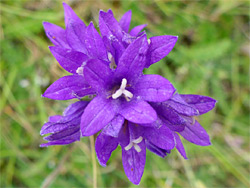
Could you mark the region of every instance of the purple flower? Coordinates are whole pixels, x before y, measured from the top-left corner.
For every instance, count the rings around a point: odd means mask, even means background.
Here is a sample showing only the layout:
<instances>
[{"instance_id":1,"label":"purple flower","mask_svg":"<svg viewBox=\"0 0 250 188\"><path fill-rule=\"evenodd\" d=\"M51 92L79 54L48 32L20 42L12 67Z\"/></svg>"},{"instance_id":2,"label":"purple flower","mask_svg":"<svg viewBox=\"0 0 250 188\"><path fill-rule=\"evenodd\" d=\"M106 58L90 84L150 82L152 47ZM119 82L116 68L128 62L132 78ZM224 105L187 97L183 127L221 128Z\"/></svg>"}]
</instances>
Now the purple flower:
<instances>
[{"instance_id":1,"label":"purple flower","mask_svg":"<svg viewBox=\"0 0 250 188\"><path fill-rule=\"evenodd\" d=\"M123 63L124 61L124 53L129 51L124 51L137 39L142 37L144 41L144 47L134 46L134 48L139 48L144 51L142 52L144 60L143 61L144 67L139 69L140 71L163 58L171 51L177 41L177 37L168 35L156 37L153 37L147 40L145 34L139 33L145 25L138 26L134 28L128 33L131 17L131 11L126 12L119 22L115 19L111 10L106 13L100 10L99 25L103 39L99 34L94 27L92 21L87 27L67 4L63 3L65 11L65 21L66 29L47 22L43 22L46 34L55 46L51 46L50 49L52 53L62 67L73 75L69 75L61 78L52 84L45 92L42 96L56 100L67 100L75 98L79 99L87 95L92 95L97 93L95 91L85 79L83 70L87 62L93 59L99 60L107 64L112 68L117 67L123 54ZM129 35L134 36L128 41L128 35Z\"/></svg>"},{"instance_id":2,"label":"purple flower","mask_svg":"<svg viewBox=\"0 0 250 188\"><path fill-rule=\"evenodd\" d=\"M211 144L209 137L206 131L199 123L195 118L195 117L206 113L211 110L215 107L216 100L209 97L198 95L180 95L176 93L172 98L164 102L158 103L150 103L152 107L156 110L158 117L159 126L166 126L173 132L176 142L176 148L185 159L187 159L185 150L179 137L178 133L184 138L190 142L202 146L207 146Z\"/></svg>"},{"instance_id":3,"label":"purple flower","mask_svg":"<svg viewBox=\"0 0 250 188\"><path fill-rule=\"evenodd\" d=\"M112 71L104 61L94 59L88 61L84 68L84 77L87 82L95 92L97 96L92 100L86 108L82 117L81 124L81 131L83 136L89 136L95 134L114 119L118 114L129 121L142 124L151 123L157 119L157 115L155 111L147 102L160 102L168 100L173 94L175 90L171 83L166 79L158 75L143 75L142 71L146 63L146 55L148 48L148 44L146 35L142 35L129 45L125 50L120 59L116 69Z\"/></svg>"},{"instance_id":4,"label":"purple flower","mask_svg":"<svg viewBox=\"0 0 250 188\"><path fill-rule=\"evenodd\" d=\"M53 145L65 145L80 140L80 127L81 115L82 115L85 108L88 104L90 102L83 101L79 101L72 104L66 108L62 116L60 115L51 116L48 122L43 125L40 132L41 135L50 134L49 136L44 137L44 141L45 140L49 142L40 145L41 147L45 147Z\"/></svg>"},{"instance_id":5,"label":"purple flower","mask_svg":"<svg viewBox=\"0 0 250 188\"><path fill-rule=\"evenodd\" d=\"M133 183L138 185L139 184L144 171L144 168L146 160L146 148L160 156L165 157L175 146L175 142L174 137L171 131L167 126L163 126L159 128L148 126L143 126L129 122L126 120L123 125L122 129L118 132L113 130L110 126L102 131L98 136L96 140L96 151L99 163L103 166L105 166L113 151L117 148L118 144L120 144L122 151L122 155L123 167L126 174L129 180Z\"/></svg>"},{"instance_id":6,"label":"purple flower","mask_svg":"<svg viewBox=\"0 0 250 188\"><path fill-rule=\"evenodd\" d=\"M105 166L110 157L112 152L120 145L122 149L122 158L124 170L130 181L135 184L139 184L143 174L146 158L146 148L161 157L165 157L175 147L185 159L187 159L185 150L178 134L182 135L188 141L197 145L206 146L211 144L209 137L205 130L193 117L206 113L214 108L216 102L217 101L209 97L197 95L182 95L176 94L170 99L160 103L150 103L157 112L158 118L156 121L150 124L136 124L125 120L125 122L117 123L122 118L119 116L103 129L103 130L98 136L96 140L96 151L99 162L102 166Z\"/></svg>"},{"instance_id":7,"label":"purple flower","mask_svg":"<svg viewBox=\"0 0 250 188\"><path fill-rule=\"evenodd\" d=\"M103 37L103 40L110 55L110 60L113 59L117 63L119 63L119 60L125 49L134 41L146 32L139 32L147 25L145 24L134 27L130 32L128 32L132 13L129 11L125 13L119 22L115 19L111 10L107 12L100 11L99 22L100 30ZM146 59L145 68L148 68L152 64L156 63L169 54L169 53L173 48L178 38L177 36L165 35L161 36L152 37L148 39L149 47L146 54L147 58Z\"/></svg>"},{"instance_id":8,"label":"purple flower","mask_svg":"<svg viewBox=\"0 0 250 188\"><path fill-rule=\"evenodd\" d=\"M65 11L65 29L47 22L43 23L46 34L54 45L48 48L63 68L72 74L61 78L48 87L43 96L56 100L67 100L76 98L81 101L74 103L67 108L62 116L58 115L50 117L48 122L41 129L40 135L51 134L43 139L49 141L40 147L68 144L80 140L81 136L90 136L101 131L96 140L96 154L101 165L105 166L113 151L120 145L122 149L122 158L124 170L130 181L135 184L139 184L144 171L146 159L146 149L164 158L176 147L183 157L187 158L183 145L180 139L179 134L190 142L203 146L210 145L209 137L207 133L195 119L195 117L203 114L214 108L216 101L209 97L194 95L183 95L175 94L175 88L168 80L158 75L144 75L142 70L161 60L173 49L178 37L167 35L147 38L145 31L140 32L146 25L139 25L129 30L132 15L131 11L126 12L118 22L110 9L106 12L100 11L99 22L101 37L91 22L87 27L67 4L63 3ZM84 96L91 96L89 102L80 100Z\"/></svg>"}]
</instances>

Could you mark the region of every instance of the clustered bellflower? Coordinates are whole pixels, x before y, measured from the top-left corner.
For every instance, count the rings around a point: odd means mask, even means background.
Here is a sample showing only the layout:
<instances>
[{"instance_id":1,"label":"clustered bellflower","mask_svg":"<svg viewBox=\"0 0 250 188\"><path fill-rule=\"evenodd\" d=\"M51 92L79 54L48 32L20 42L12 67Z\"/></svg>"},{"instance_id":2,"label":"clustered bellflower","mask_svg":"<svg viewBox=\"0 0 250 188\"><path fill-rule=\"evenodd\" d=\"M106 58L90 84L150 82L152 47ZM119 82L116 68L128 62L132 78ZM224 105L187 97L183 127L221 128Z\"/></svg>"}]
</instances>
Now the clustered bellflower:
<instances>
[{"instance_id":1,"label":"clustered bellflower","mask_svg":"<svg viewBox=\"0 0 250 188\"><path fill-rule=\"evenodd\" d=\"M197 95L182 95L177 93L173 85L166 79L159 75L144 75L142 70L164 58L172 50L178 38L170 35L152 37L148 39L146 33L142 29L147 25L139 25L129 31L132 13L129 11L125 13L118 23L110 9L106 12L100 11L99 21L100 35L91 22L87 27L67 4L63 3L65 14L65 21L66 29L47 22L43 23L46 34L54 45L50 47L51 52L62 67L71 74L61 78L48 87L43 96L55 100L67 100L76 98L80 100L67 107L62 115L51 116L48 122L44 124L41 130L41 135L51 134L43 138L48 142L41 145L43 147L54 145L63 145L78 141L83 137L94 135L100 131L95 144L97 157L100 164L105 167L113 151L120 145L122 149L122 159L124 170L129 180L135 184L139 184L144 170L147 149L161 157L166 157L175 147L182 156L187 159L185 150L179 136L197 145L206 146L211 144L209 137L205 130L196 120L196 116L206 113L214 108L216 101L209 97ZM84 96L89 96L89 101L82 101Z\"/></svg>"}]
</instances>

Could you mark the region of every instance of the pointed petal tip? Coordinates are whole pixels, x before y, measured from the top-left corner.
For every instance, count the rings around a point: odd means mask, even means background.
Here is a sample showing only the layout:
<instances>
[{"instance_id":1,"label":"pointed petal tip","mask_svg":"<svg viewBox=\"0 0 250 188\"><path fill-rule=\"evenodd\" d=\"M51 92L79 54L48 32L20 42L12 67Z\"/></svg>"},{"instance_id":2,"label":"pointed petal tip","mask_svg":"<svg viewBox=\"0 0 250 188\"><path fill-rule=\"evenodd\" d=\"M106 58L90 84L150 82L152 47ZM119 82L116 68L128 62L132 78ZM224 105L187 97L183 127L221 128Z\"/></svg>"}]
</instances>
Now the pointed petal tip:
<instances>
[{"instance_id":1,"label":"pointed petal tip","mask_svg":"<svg viewBox=\"0 0 250 188\"><path fill-rule=\"evenodd\" d=\"M70 8L71 8L67 3L63 2L62 3L62 4L64 8L64 10L69 7Z\"/></svg>"},{"instance_id":2,"label":"pointed petal tip","mask_svg":"<svg viewBox=\"0 0 250 188\"><path fill-rule=\"evenodd\" d=\"M50 98L48 97L47 97L46 90L42 95L41 93L41 97L46 98Z\"/></svg>"},{"instance_id":3,"label":"pointed petal tip","mask_svg":"<svg viewBox=\"0 0 250 188\"><path fill-rule=\"evenodd\" d=\"M42 24L45 28L45 24L46 25L50 22L44 21L43 20Z\"/></svg>"},{"instance_id":4,"label":"pointed petal tip","mask_svg":"<svg viewBox=\"0 0 250 188\"><path fill-rule=\"evenodd\" d=\"M93 135L96 133L93 134L92 132L85 129L81 129L81 136L84 137L88 137Z\"/></svg>"},{"instance_id":5,"label":"pointed petal tip","mask_svg":"<svg viewBox=\"0 0 250 188\"><path fill-rule=\"evenodd\" d=\"M99 163L102 167L106 167L107 165L106 164L101 162L98 158L97 156L97 158Z\"/></svg>"},{"instance_id":6,"label":"pointed petal tip","mask_svg":"<svg viewBox=\"0 0 250 188\"><path fill-rule=\"evenodd\" d=\"M49 30L49 27L54 24L51 23L46 21L43 21L42 24L46 33L47 33L47 30Z\"/></svg>"},{"instance_id":7,"label":"pointed petal tip","mask_svg":"<svg viewBox=\"0 0 250 188\"><path fill-rule=\"evenodd\" d=\"M42 136L45 135L43 128L40 132L41 137Z\"/></svg>"},{"instance_id":8,"label":"pointed petal tip","mask_svg":"<svg viewBox=\"0 0 250 188\"><path fill-rule=\"evenodd\" d=\"M99 14L101 15L99 16L102 16L108 13L103 10L100 10Z\"/></svg>"},{"instance_id":9,"label":"pointed petal tip","mask_svg":"<svg viewBox=\"0 0 250 188\"><path fill-rule=\"evenodd\" d=\"M44 148L44 147L48 147L46 143L42 144L40 144L39 147Z\"/></svg>"}]
</instances>

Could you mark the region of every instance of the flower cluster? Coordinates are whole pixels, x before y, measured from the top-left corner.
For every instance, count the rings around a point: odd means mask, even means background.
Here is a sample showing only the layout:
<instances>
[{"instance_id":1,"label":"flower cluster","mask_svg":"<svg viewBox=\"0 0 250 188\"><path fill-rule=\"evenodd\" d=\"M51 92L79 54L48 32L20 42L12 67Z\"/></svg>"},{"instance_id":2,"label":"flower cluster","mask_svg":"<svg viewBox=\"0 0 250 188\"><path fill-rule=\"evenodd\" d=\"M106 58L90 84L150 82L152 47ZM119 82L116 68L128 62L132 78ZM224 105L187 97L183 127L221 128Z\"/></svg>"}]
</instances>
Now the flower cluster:
<instances>
[{"instance_id":1,"label":"flower cluster","mask_svg":"<svg viewBox=\"0 0 250 188\"><path fill-rule=\"evenodd\" d=\"M43 96L55 100L67 100L75 98L80 100L70 105L64 112L63 116L53 116L49 118L49 122L45 123L41 131L41 135L52 133L44 138L49 143L42 144L41 147L69 144L78 140L82 137L94 135L100 131L95 144L97 157L101 165L105 166L113 151L120 145L122 149L122 158L124 170L129 180L135 184L139 184L143 174L146 158L146 149L162 157L167 156L175 147L186 160L186 154L179 135L190 142L203 146L210 145L209 136L198 122L195 117L203 114L214 108L216 101L210 97L195 95L182 95L177 93L173 85L166 79L159 75L146 75L142 73L144 69L164 58L172 49L179 37L167 35L147 38L146 32L141 30L147 25L139 25L130 30L131 11L126 12L119 22L115 19L111 10L100 12L99 21L100 35L91 22L87 27L67 4L63 3L65 14L65 21L66 29L47 22L43 23L47 36L55 46L49 47L52 54L63 68L72 74L61 78L48 87ZM82 101L84 96L89 96L89 101Z\"/></svg>"}]
</instances>

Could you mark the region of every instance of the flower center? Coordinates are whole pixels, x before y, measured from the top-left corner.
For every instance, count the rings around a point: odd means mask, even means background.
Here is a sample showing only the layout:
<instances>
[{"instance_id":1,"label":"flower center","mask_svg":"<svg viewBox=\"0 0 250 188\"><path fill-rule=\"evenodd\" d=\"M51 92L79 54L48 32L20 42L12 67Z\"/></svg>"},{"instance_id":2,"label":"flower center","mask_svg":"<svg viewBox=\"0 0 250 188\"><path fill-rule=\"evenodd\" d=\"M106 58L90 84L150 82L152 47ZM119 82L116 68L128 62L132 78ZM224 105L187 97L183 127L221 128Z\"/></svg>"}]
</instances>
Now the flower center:
<instances>
[{"instance_id":1,"label":"flower center","mask_svg":"<svg viewBox=\"0 0 250 188\"><path fill-rule=\"evenodd\" d=\"M133 96L133 94L129 91L125 89L127 84L127 80L124 78L123 77L122 82L120 88L117 90L116 91L113 95L112 93L112 98L115 99L119 98L121 95L125 95L124 96L127 101L130 101Z\"/></svg>"},{"instance_id":2,"label":"flower center","mask_svg":"<svg viewBox=\"0 0 250 188\"><path fill-rule=\"evenodd\" d=\"M124 149L127 151L131 149L133 146L134 148L137 152L141 152L141 149L139 145L138 145L143 139L144 138L140 136L140 137L130 142Z\"/></svg>"}]
</instances>

